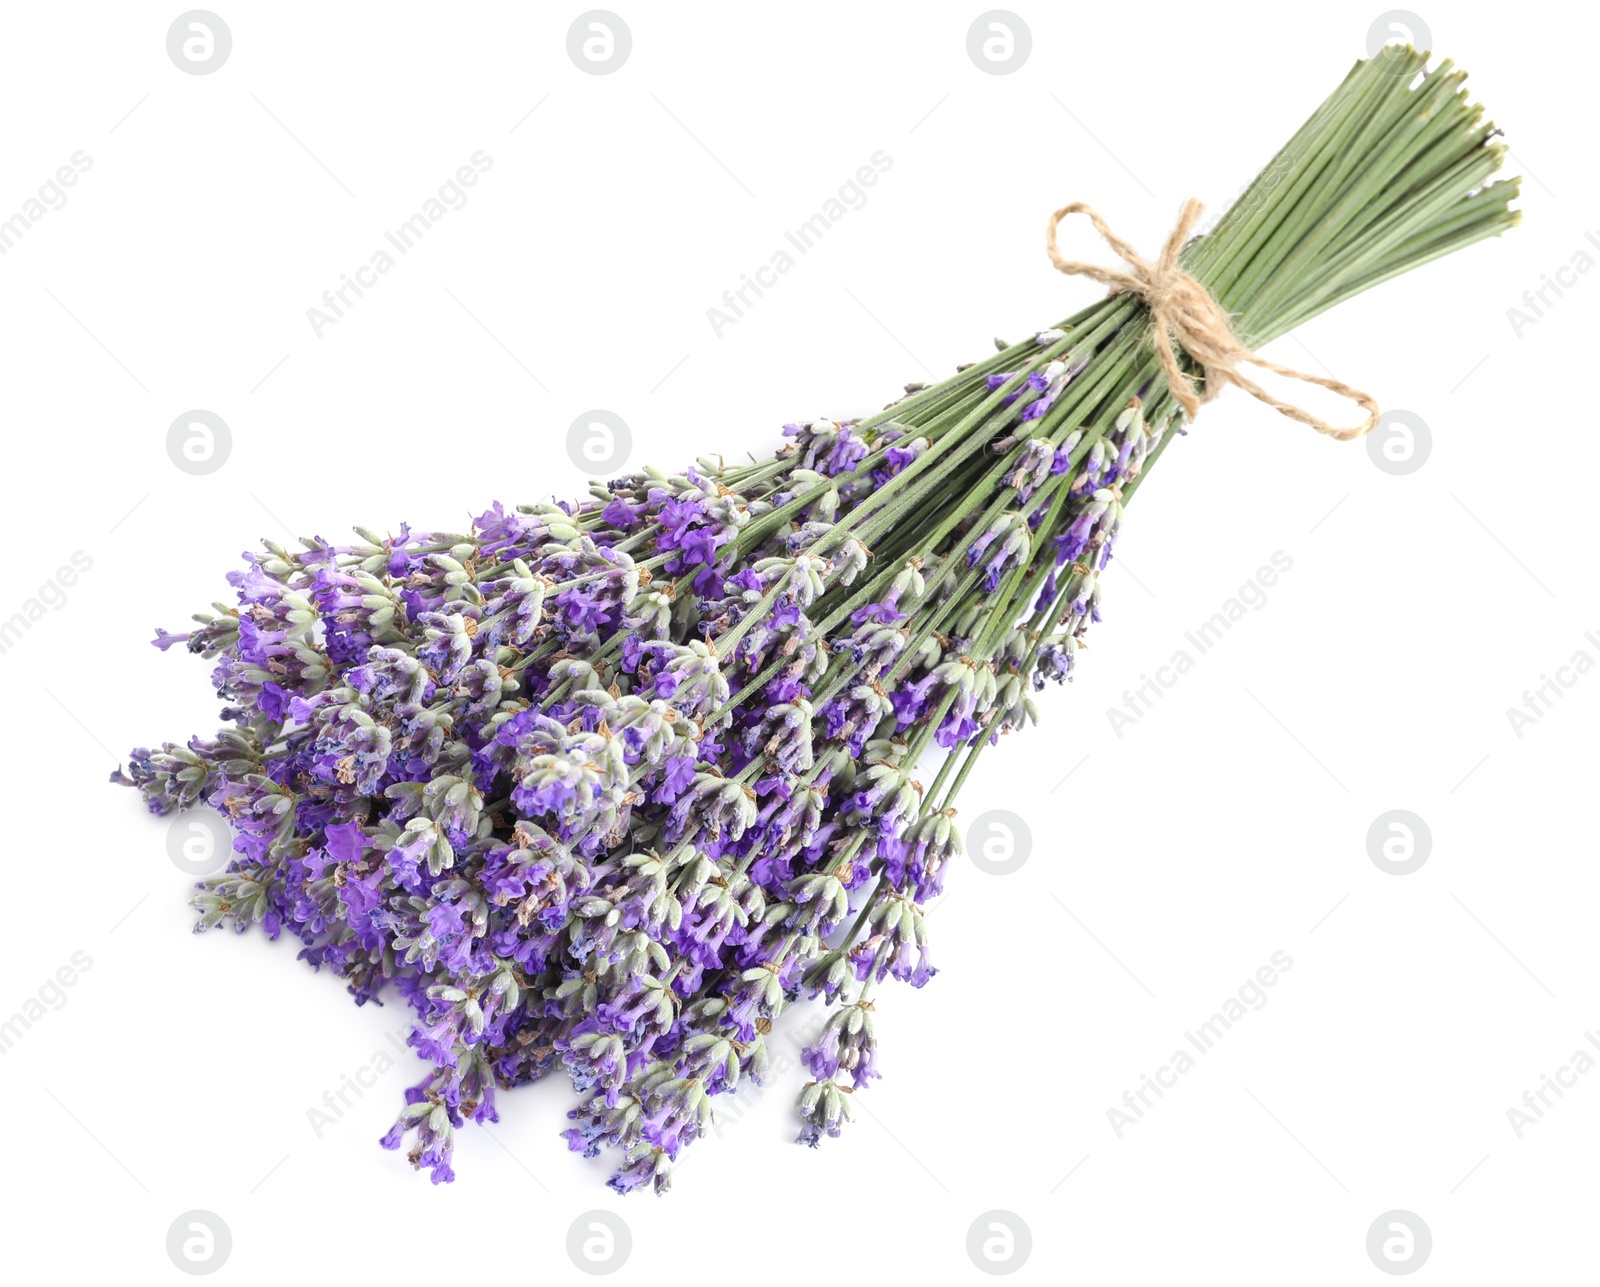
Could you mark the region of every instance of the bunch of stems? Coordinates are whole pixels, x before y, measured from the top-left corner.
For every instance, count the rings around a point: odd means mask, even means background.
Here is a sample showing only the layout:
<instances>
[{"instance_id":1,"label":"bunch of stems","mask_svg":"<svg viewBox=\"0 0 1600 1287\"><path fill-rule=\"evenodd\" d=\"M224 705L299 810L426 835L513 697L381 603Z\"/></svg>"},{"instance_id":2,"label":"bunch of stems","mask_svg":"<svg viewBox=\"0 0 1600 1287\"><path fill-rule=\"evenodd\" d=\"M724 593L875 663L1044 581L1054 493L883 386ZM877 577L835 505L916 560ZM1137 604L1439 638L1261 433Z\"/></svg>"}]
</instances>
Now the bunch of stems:
<instances>
[{"instance_id":1,"label":"bunch of stems","mask_svg":"<svg viewBox=\"0 0 1600 1287\"><path fill-rule=\"evenodd\" d=\"M206 802L226 813L239 833L229 870L200 884L201 929L226 921L298 937L306 959L343 977L359 1002L396 993L418 1012L411 1043L431 1065L384 1144L414 1136L412 1162L447 1180L457 1127L494 1117L494 1092L563 1069L582 1097L567 1135L572 1148L620 1154L613 1186L666 1188L673 1162L710 1122L715 1098L763 1076L771 1024L801 997L823 998L829 1016L806 1048L801 1139L814 1144L849 1118L849 1096L878 1073L873 990L887 976L921 985L933 975L922 908L961 849L954 804L983 751L1036 715L1032 692L1071 675L1127 505L1182 424L1141 298L1111 296L867 417L794 423L773 459L741 466L707 458L679 475L650 470L594 485L587 501L486 510L469 533L367 532L350 544L269 545L231 578L239 600L156 642L214 658L228 726L214 738L134 752L129 776L160 814ZM1189 242L1180 261L1220 302L1244 345L1262 345L1357 292L1515 224L1515 182L1489 182L1504 153L1450 65L1394 48L1354 69L1209 234ZM1201 385L1205 374L1179 352L1185 378Z\"/></svg>"}]
</instances>

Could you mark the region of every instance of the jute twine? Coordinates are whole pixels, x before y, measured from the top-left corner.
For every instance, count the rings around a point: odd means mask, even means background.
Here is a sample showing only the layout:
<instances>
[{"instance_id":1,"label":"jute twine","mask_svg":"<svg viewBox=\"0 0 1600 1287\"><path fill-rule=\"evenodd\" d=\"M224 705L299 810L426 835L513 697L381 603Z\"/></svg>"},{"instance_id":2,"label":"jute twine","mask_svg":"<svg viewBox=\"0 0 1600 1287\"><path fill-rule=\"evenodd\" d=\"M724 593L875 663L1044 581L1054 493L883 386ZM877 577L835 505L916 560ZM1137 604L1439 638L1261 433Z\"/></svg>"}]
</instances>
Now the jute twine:
<instances>
[{"instance_id":1,"label":"jute twine","mask_svg":"<svg viewBox=\"0 0 1600 1287\"><path fill-rule=\"evenodd\" d=\"M1237 341L1227 314L1203 284L1179 266L1178 258L1203 207L1198 200L1189 200L1154 265L1145 261L1131 245L1115 234L1090 205L1077 201L1053 212L1047 225L1047 251L1054 267L1064 274L1084 276L1109 286L1112 296L1128 291L1140 297L1149 309L1155 348L1173 394L1190 419L1229 382L1281 413L1337 440L1352 440L1370 431L1377 423L1381 412L1375 398L1340 381L1288 368L1263 357ZM1369 413L1365 422L1354 428L1338 429L1304 409L1277 399L1241 372L1241 364L1251 364L1279 375L1323 387L1360 405ZM1127 264L1126 272L1063 258L1057 244L1057 227L1069 214L1086 214L1101 237ZM1200 397L1179 368L1173 346L1184 350L1203 370L1204 396Z\"/></svg>"}]
</instances>

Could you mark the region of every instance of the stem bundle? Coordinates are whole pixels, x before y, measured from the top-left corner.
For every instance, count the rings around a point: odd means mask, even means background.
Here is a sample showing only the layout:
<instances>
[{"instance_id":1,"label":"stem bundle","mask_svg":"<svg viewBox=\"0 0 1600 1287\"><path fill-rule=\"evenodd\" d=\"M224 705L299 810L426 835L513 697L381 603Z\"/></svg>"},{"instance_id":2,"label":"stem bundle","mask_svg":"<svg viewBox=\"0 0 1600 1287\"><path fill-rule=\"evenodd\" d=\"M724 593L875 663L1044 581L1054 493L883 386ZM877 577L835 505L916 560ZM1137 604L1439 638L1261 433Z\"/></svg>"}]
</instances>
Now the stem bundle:
<instances>
[{"instance_id":1,"label":"stem bundle","mask_svg":"<svg viewBox=\"0 0 1600 1287\"><path fill-rule=\"evenodd\" d=\"M799 996L823 997L831 1015L803 1055L814 1079L800 1095L802 1140L838 1134L853 1092L878 1075L872 989L888 976L920 985L934 974L922 910L960 851L954 803L983 750L1036 716L1031 692L1071 676L1126 505L1177 433L1178 417L1140 298L1110 297L866 418L792 423L774 459L743 466L707 459L678 475L649 470L593 487L585 502L488 509L467 534L366 531L350 544L271 545L230 578L239 600L158 641L212 658L228 726L213 739L133 752L129 775L157 814L208 802L237 829L234 860L195 897L202 929L224 922L297 936L305 959L342 977L358 1003L392 992L418 1012L410 1042L431 1066L383 1142L448 1181L454 1135L465 1119L494 1120L494 1091L564 1070L581 1098L566 1136L575 1150L617 1150L613 1187L666 1186L672 1163L709 1123L716 1097L762 1076L771 1026ZM1362 289L1512 225L1515 182L1486 184L1504 153L1448 63L1423 75L1424 57L1406 49L1359 65L1182 264L1221 302L1242 342L1260 345ZM941 751L944 760L924 785L918 761Z\"/></svg>"}]
</instances>

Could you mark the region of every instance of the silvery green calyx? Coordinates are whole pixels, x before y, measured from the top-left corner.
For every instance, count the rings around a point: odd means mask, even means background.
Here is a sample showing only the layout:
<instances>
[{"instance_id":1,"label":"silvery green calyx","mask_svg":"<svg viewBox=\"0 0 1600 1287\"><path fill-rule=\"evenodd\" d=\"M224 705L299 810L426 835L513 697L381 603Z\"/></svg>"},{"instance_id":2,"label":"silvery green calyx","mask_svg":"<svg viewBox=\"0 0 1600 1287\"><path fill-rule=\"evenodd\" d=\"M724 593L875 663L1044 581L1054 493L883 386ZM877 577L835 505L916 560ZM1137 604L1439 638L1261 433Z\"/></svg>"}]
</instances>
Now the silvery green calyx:
<instances>
[{"instance_id":1,"label":"silvery green calyx","mask_svg":"<svg viewBox=\"0 0 1600 1287\"><path fill-rule=\"evenodd\" d=\"M853 1120L853 1110L850 1103L851 1088L841 1086L830 1078L808 1083L800 1093L797 1104L802 1124L798 1141L817 1148L823 1134L836 1139L840 1136L843 1124Z\"/></svg>"},{"instance_id":2,"label":"silvery green calyx","mask_svg":"<svg viewBox=\"0 0 1600 1287\"><path fill-rule=\"evenodd\" d=\"M1138 296L1107 297L871 414L796 420L767 458L744 465L710 455L678 474L649 469L592 484L586 499L484 509L465 533L357 528L353 541L268 545L228 577L236 600L155 641L210 660L225 729L214 738L133 751L125 775L155 813L215 807L235 831L230 864L199 884L200 929L226 923L299 939L303 959L341 979L357 1003L395 999L415 1011L410 1043L427 1067L383 1142L445 1182L465 1120L496 1121L496 1093L556 1073L578 1096L565 1137L574 1151L612 1155L614 1188L665 1190L685 1149L708 1132L720 1104L771 1075L766 1039L795 1003L822 1008L799 1104L803 1142L840 1135L854 1094L894 1066L894 1049L880 1050L874 1014L890 979L920 987L936 975L925 913L962 853L955 802L983 753L1038 716L1033 694L1071 676L1100 603L1126 507L1184 425ZM1503 154L1446 63L1413 84L1386 54L1381 67L1362 63L1209 236L1190 242L1181 258L1256 345L1384 278L1511 226L1515 184L1487 182Z\"/></svg>"}]
</instances>

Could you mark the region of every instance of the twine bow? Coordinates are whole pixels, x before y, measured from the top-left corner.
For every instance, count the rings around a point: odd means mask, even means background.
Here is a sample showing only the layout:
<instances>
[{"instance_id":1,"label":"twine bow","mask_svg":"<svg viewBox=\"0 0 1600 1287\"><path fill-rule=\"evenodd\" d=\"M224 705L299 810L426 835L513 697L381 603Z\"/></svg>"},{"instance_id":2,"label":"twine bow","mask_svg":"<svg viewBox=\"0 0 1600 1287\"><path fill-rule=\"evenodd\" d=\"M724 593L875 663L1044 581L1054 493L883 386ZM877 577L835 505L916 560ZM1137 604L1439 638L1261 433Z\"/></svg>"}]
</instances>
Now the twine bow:
<instances>
[{"instance_id":1,"label":"twine bow","mask_svg":"<svg viewBox=\"0 0 1600 1287\"><path fill-rule=\"evenodd\" d=\"M1150 310L1153 342L1171 391L1191 420L1202 403L1214 397L1225 383L1232 383L1284 415L1340 441L1361 437L1376 425L1381 412L1375 398L1344 383L1279 365L1241 344L1233 332L1228 315L1203 284L1179 266L1179 256L1203 207L1193 198L1185 205L1155 264L1147 263L1132 246L1116 235L1088 203L1074 202L1052 213L1047 226L1047 251L1054 267L1064 274L1085 276L1109 286L1112 296L1128 290L1141 297ZM1337 429L1306 410L1277 399L1241 372L1240 365L1248 363L1288 378L1314 384L1357 403L1369 413L1365 422L1356 428ZM1085 213L1101 237L1129 267L1127 272L1064 259L1057 246L1057 228L1067 215ZM1183 349L1203 370L1204 396L1198 396L1191 382L1180 372L1173 346Z\"/></svg>"}]
</instances>

